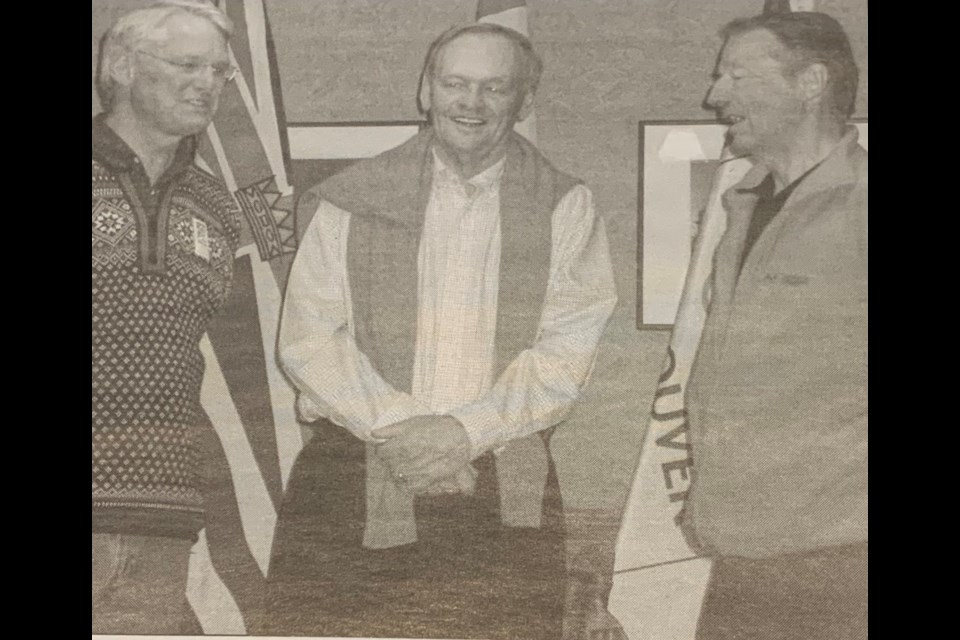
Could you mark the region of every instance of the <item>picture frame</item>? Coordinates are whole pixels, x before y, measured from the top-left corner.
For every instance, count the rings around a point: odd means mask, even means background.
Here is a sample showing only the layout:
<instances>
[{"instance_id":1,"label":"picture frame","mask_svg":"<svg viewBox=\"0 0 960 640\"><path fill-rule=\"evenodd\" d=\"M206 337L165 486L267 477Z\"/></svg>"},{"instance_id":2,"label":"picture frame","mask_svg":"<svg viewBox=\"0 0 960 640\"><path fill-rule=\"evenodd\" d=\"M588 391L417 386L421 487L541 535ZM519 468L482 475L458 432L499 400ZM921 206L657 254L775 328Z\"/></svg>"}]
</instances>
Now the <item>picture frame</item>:
<instances>
[{"instance_id":1,"label":"picture frame","mask_svg":"<svg viewBox=\"0 0 960 640\"><path fill-rule=\"evenodd\" d=\"M712 120L650 120L639 122L638 145L638 190L636 324L638 329L671 330L682 293L699 217L706 205L714 173L719 165L727 127ZM860 145L867 148L867 119L855 118L850 121L858 128Z\"/></svg>"}]
</instances>

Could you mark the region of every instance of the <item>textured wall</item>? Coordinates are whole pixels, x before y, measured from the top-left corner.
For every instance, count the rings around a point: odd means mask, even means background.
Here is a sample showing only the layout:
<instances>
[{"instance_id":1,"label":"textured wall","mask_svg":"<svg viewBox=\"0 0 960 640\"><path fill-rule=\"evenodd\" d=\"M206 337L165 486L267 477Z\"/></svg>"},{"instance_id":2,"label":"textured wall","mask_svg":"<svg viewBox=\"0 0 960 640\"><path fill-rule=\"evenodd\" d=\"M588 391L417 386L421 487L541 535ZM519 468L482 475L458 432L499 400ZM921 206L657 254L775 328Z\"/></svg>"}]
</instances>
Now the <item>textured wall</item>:
<instances>
[{"instance_id":1,"label":"textured wall","mask_svg":"<svg viewBox=\"0 0 960 640\"><path fill-rule=\"evenodd\" d=\"M635 330L637 144L638 120L709 118L701 106L718 49L717 29L729 19L758 12L763 0L725 0L718 2L679 0L529 0L531 37L546 62L537 104L540 146L560 167L584 178L594 191L610 236L621 302L610 327L593 382L575 418L557 436L555 445L567 502L578 506L615 505L622 497L631 472L666 344L667 332ZM472 19L476 0L266 0L274 33L288 122L392 120L417 118L414 95L422 58L431 39L450 24ZM866 70L866 0L821 0L819 7L835 16L847 29L862 69ZM864 78L857 115L866 115L867 97Z\"/></svg>"},{"instance_id":2,"label":"textured wall","mask_svg":"<svg viewBox=\"0 0 960 640\"><path fill-rule=\"evenodd\" d=\"M710 117L701 107L719 44L715 32L727 19L759 12L763 0L528 0L532 38L547 64L536 107L541 148L558 166L585 179L594 191L600 211L607 222L621 302L609 329L592 383L575 417L556 435L554 446L566 502L571 507L616 510L625 496L666 346L667 332L635 330L637 139L639 119L693 119ZM476 0L266 0L276 45L287 122L406 120L417 118L414 96L420 67L429 41L450 24L472 20ZM866 57L867 51L866 0L820 0L818 7L836 17L848 29L863 74L857 115L867 116ZM94 39L119 8L143 4L136 0L94 0Z\"/></svg>"}]
</instances>

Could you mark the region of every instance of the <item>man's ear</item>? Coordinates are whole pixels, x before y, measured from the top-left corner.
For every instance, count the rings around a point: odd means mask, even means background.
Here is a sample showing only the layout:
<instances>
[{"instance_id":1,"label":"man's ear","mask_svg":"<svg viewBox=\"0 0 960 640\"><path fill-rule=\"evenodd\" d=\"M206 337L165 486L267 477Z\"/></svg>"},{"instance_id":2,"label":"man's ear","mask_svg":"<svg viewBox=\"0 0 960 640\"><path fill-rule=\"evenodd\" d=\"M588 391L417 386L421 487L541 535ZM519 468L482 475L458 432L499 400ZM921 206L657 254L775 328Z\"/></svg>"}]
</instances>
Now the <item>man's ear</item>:
<instances>
[{"instance_id":1,"label":"man's ear","mask_svg":"<svg viewBox=\"0 0 960 640\"><path fill-rule=\"evenodd\" d=\"M814 63L809 65L798 74L797 79L797 85L803 100L807 102L815 101L819 104L826 92L827 85L829 81L829 72L824 64L820 63Z\"/></svg>"},{"instance_id":2,"label":"man's ear","mask_svg":"<svg viewBox=\"0 0 960 640\"><path fill-rule=\"evenodd\" d=\"M521 122L527 118L532 112L534 101L534 94L526 92L523 97L517 115L517 122Z\"/></svg>"},{"instance_id":3,"label":"man's ear","mask_svg":"<svg viewBox=\"0 0 960 640\"><path fill-rule=\"evenodd\" d=\"M422 113L426 114L430 111L431 107L429 80L424 73L421 79L418 97L418 105Z\"/></svg>"},{"instance_id":4,"label":"man's ear","mask_svg":"<svg viewBox=\"0 0 960 640\"><path fill-rule=\"evenodd\" d=\"M108 71L112 79L118 84L125 87L129 87L132 83L134 76L133 57L133 53L126 51L121 55L116 57L110 65Z\"/></svg>"}]
</instances>

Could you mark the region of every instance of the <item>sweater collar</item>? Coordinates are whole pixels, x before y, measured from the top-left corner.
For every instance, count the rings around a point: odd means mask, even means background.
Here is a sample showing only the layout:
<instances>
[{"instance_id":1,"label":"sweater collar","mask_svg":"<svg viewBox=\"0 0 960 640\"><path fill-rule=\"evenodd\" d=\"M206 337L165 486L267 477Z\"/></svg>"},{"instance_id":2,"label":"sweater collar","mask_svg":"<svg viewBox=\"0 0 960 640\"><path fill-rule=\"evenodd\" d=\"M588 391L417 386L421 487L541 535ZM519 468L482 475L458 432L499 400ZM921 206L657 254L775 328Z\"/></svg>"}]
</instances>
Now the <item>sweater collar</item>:
<instances>
[{"instance_id":1,"label":"sweater collar","mask_svg":"<svg viewBox=\"0 0 960 640\"><path fill-rule=\"evenodd\" d=\"M117 133L106 124L106 113L100 113L92 119L92 147L94 157L113 171L118 172L128 172L141 163L136 154ZM170 178L180 175L193 163L197 144L196 136L186 136L179 144L170 167L165 171L164 176Z\"/></svg>"}]
</instances>

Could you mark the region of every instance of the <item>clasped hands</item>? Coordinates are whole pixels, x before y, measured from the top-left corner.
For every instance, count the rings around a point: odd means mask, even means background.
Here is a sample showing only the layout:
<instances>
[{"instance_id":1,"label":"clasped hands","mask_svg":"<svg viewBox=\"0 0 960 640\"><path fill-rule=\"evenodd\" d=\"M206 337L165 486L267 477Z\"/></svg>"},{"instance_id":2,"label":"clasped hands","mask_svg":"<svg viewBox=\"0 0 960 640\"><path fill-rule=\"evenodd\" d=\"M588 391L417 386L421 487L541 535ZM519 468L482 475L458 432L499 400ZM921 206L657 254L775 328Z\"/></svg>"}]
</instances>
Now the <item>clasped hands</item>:
<instances>
[{"instance_id":1,"label":"clasped hands","mask_svg":"<svg viewBox=\"0 0 960 640\"><path fill-rule=\"evenodd\" d=\"M470 463L470 442L464 426L450 415L424 415L411 418L374 430L372 436L384 441L376 445L376 453L386 463L397 486L414 494L423 493L434 494L472 491L472 481L461 473Z\"/></svg>"}]
</instances>

